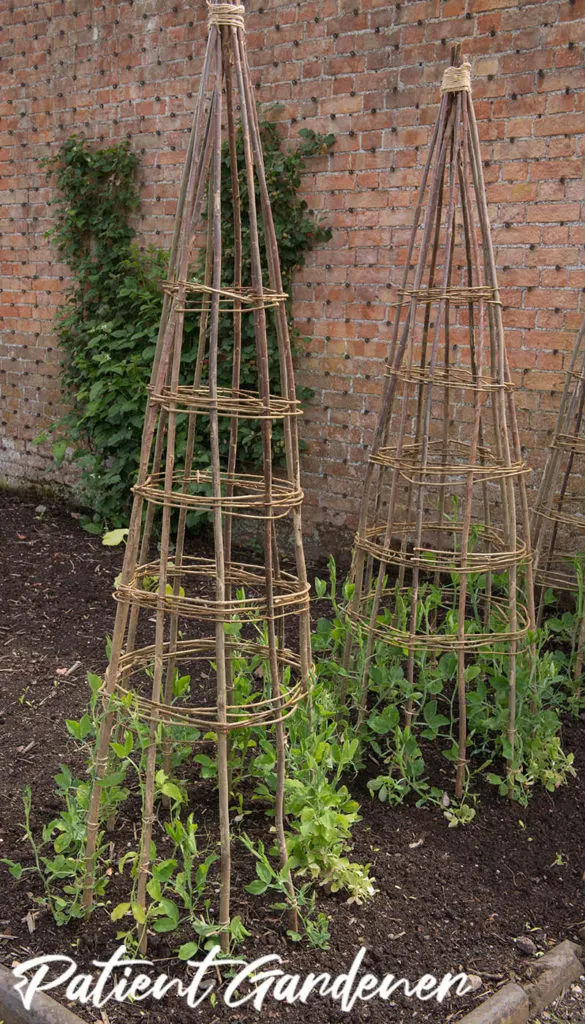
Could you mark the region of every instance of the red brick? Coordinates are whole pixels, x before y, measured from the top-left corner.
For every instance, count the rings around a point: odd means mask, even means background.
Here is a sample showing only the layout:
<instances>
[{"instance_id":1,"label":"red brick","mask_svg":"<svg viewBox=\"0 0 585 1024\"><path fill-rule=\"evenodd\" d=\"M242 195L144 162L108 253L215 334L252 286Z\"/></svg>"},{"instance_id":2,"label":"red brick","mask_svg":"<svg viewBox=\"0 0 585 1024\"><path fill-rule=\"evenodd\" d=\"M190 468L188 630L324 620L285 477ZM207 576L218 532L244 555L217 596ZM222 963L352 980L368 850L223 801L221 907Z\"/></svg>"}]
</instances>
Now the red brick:
<instances>
[{"instance_id":1,"label":"red brick","mask_svg":"<svg viewBox=\"0 0 585 1024\"><path fill-rule=\"evenodd\" d=\"M493 230L511 364L515 371L528 370L518 404L523 438L534 448L533 463L541 457L558 399L548 398L580 324L585 271L584 227L585 87L581 45L585 42L585 0L509 4L502 0L471 0L467 6L454 0L413 0L398 7L383 0L366 0L354 15L355 0L322 0L319 5L279 3L273 13L249 13L250 61L260 103L283 105L270 114L291 146L301 126L337 134L333 153L312 162L301 186L308 203L334 231L333 240L311 253L294 286L295 310L301 331L311 334L306 357L298 358L299 375L317 394L300 428L312 454L303 457L309 522L345 525L357 511L364 461L377 410L395 292L387 283L400 278L406 255L413 205L437 108L440 80L451 38L461 38L474 66L474 93ZM57 378L59 358L50 330L65 282L43 233L51 226L51 197L37 162L73 130L110 143L131 134L135 149L142 149L140 243L170 244L174 204L201 62L204 16L201 10L174 15L162 0L152 0L147 21L136 6L124 6L123 31L115 25L115 4L100 12L99 53L86 21L56 3L35 13L32 4L16 6L4 16L3 28L15 41L11 77L0 64L0 158L3 190L16 190L0 198L3 237L2 272L7 329L0 343L0 370L7 355L11 377L28 400L5 396L18 455L37 473L41 461L28 442L60 410ZM465 308L453 321L453 338L465 348ZM38 28L53 7L50 52Z\"/></svg>"},{"instance_id":2,"label":"red brick","mask_svg":"<svg viewBox=\"0 0 585 1024\"><path fill-rule=\"evenodd\" d=\"M548 136L571 134L584 134L583 118L578 114L559 114L552 116L545 116L535 122L534 129L535 136Z\"/></svg>"},{"instance_id":3,"label":"red brick","mask_svg":"<svg viewBox=\"0 0 585 1024\"><path fill-rule=\"evenodd\" d=\"M574 221L580 219L580 208L578 203L567 203L559 202L557 203L541 203L530 206L527 210L527 220L530 222L536 222L540 223L549 222L557 222Z\"/></svg>"}]
</instances>

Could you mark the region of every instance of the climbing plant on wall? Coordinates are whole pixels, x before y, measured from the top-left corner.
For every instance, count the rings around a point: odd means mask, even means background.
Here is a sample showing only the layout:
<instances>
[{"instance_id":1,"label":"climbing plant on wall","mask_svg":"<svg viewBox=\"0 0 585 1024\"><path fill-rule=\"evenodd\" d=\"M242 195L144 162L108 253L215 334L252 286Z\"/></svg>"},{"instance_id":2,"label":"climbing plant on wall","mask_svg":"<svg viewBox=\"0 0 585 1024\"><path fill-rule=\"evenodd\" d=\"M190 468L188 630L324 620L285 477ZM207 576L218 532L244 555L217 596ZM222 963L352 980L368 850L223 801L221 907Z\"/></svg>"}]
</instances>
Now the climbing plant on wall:
<instances>
[{"instance_id":1,"label":"climbing plant on wall","mask_svg":"<svg viewBox=\"0 0 585 1024\"><path fill-rule=\"evenodd\" d=\"M86 528L94 532L126 522L129 496L128 484L136 474L147 387L162 305L161 281L166 276L167 252L152 246L142 249L137 244L131 219L141 206L135 176L140 161L127 142L103 149L93 149L85 140L72 135L47 163L48 175L55 187L55 224L48 234L71 273L71 283L56 322L57 335L64 354L61 381L68 409L52 432L53 451L58 463L70 457L79 465L81 497L94 514L85 520ZM298 193L307 159L328 152L336 138L302 129L298 146L284 151L276 125L264 120L261 127L267 178L280 252L284 287L289 293L294 272L304 264L308 250L330 238L330 231L319 223ZM260 434L244 422L240 428L239 450L242 462L252 467L259 462ZM243 337L242 387L247 387L247 371L253 376L254 340ZM221 338L225 384L230 385L232 338ZM243 208L248 202L240 138L236 151ZM195 331L184 340L185 372L189 373L189 356L195 360ZM230 156L224 148L224 205L229 207ZM227 259L233 243L233 225L225 218L223 246ZM270 321L268 339L270 357L275 366L278 358L274 325ZM249 271L249 239L244 231L243 275Z\"/></svg>"}]
</instances>

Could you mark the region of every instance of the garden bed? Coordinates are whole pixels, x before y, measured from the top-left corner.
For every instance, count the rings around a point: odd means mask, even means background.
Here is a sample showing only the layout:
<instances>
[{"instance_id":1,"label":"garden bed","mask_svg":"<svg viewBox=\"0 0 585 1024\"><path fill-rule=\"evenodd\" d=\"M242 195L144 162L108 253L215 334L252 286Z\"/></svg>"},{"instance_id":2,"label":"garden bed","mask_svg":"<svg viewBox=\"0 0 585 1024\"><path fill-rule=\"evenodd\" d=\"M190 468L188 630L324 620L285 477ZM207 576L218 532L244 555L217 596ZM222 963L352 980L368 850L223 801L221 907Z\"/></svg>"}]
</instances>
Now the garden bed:
<instances>
[{"instance_id":1,"label":"garden bed","mask_svg":"<svg viewBox=\"0 0 585 1024\"><path fill-rule=\"evenodd\" d=\"M344 897L319 891L319 907L330 916L330 947L326 952L284 942L276 912L268 909L266 899L245 894L242 885L255 877L251 859L235 851L233 913L240 914L251 935L237 953L249 961L269 951L282 954L288 971L330 970L334 975L349 967L360 946L368 947L363 967L380 976L391 972L414 980L428 971L435 975L462 970L480 977L483 985L472 995L446 1005L362 1003L351 1012L351 1021L443 1021L454 1019L511 978L521 978L532 957L519 951L513 940L527 935L540 951L565 938L578 939L585 922L585 720L567 722L562 738L565 750L574 751L577 776L553 795L539 788L526 809L505 801L489 787L482 789L478 815L470 825L450 829L439 811L404 806L393 810L369 797L365 777L346 781L361 804L362 822L355 828L353 858L370 865L378 891L373 901L362 906L346 903ZM81 772L84 767L65 729L65 719L80 717L88 702L87 671L102 673L105 666L105 637L113 625L112 583L121 566L122 549L109 549L83 531L71 511L53 506L40 513L36 500L1 494L3 610L0 634L0 856L29 864L32 852L23 837L22 787L29 782L33 793L33 826L49 820L56 811L53 777L64 761ZM42 891L33 874L17 882L0 866L0 961L6 965L44 953L68 953L85 965L94 957L106 959L116 946L116 925L99 909L87 924L74 923L61 930L33 901ZM311 1022L348 1019L336 1006L316 999L302 1009L266 1004L264 1018ZM196 1011L196 1019L206 1022L242 1019L241 1011L229 1011L219 1003L215 1009L207 1005ZM108 1006L109 1021L131 1021L144 1015L145 1006ZM171 957L177 943L158 935L148 949L153 958ZM215 799L211 787L196 807L213 832ZM167 1020L171 1006L165 1002L148 1010L152 1022ZM173 1020L193 1019L194 1011L173 1000ZM180 974L182 967L165 961L159 969ZM452 786L450 765L445 765L445 789ZM311 566L310 575L325 575L324 566Z\"/></svg>"}]
</instances>

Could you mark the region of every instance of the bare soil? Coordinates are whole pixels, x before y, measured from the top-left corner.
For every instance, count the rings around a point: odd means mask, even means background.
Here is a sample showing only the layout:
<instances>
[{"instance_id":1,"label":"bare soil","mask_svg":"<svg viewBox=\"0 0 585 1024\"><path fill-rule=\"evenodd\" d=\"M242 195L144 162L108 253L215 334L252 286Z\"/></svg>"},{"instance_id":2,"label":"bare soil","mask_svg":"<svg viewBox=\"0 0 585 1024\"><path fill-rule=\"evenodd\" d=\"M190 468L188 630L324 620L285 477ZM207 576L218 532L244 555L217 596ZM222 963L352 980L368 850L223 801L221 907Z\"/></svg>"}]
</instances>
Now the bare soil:
<instances>
[{"instance_id":1,"label":"bare soil","mask_svg":"<svg viewBox=\"0 0 585 1024\"><path fill-rule=\"evenodd\" d=\"M371 1001L358 1004L348 1017L353 1022L452 1021L511 978L521 978L529 957L519 951L514 940L528 934L540 951L565 938L585 938L585 720L566 722L563 738L565 749L574 751L578 777L553 795L539 790L526 809L506 802L489 790L483 791L478 816L471 825L450 830L439 812L404 806L394 811L370 798L364 777L349 782L361 806L363 820L355 829L354 859L369 863L379 892L371 903L362 907L348 904L342 895L320 894L320 906L330 917L331 944L326 952L285 941L278 916L262 898L246 895L242 886L255 876L251 862L236 852L233 913L239 913L252 934L238 953L248 961L267 953L280 953L289 972L329 971L334 975L349 968L361 945L368 949L363 968L381 977L388 972L414 980L428 971L436 976L461 970L481 977L481 987L472 995L443 1004ZM2 614L0 621L0 855L29 865L32 853L23 839L22 788L27 782L33 789L35 827L40 828L55 812L54 776L63 762L82 770L65 728L64 719L79 717L88 702L87 671L104 672L105 638L113 626L112 583L121 566L122 550L107 548L80 528L75 513L57 505L39 513L37 500L0 493L0 539ZM29 874L19 884L0 865L0 961L7 965L46 953L69 953L86 969L93 958L107 959L116 947L115 928L105 910L97 910L88 922L58 929L47 913L36 914L31 934L26 914L39 910L33 899L41 894L40 884ZM221 1001L193 1010L172 996L161 1004L107 1005L110 1024L132 1022L146 1015L155 1024L168 1020L214 1022L249 1020L259 1016L252 1010L228 1010ZM261 1019L308 1024L349 1019L334 1003L313 998L302 1008L267 1001ZM185 969L174 957L176 938L157 937L148 950L160 970L180 977ZM214 796L195 806L213 829ZM99 1011L75 1009L88 1019L99 1019ZM315 565L312 574L325 575L324 567Z\"/></svg>"}]
</instances>

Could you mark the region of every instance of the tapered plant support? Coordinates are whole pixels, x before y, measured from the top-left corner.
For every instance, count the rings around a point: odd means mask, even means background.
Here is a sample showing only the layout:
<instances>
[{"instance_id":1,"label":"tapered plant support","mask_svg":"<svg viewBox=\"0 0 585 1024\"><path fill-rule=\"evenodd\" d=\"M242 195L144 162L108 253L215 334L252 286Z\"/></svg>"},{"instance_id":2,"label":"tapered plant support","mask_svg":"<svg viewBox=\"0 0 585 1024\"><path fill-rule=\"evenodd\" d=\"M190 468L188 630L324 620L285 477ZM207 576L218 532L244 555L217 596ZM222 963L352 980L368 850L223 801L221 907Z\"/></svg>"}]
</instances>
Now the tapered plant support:
<instances>
[{"instance_id":1,"label":"tapered plant support","mask_svg":"<svg viewBox=\"0 0 585 1024\"><path fill-rule=\"evenodd\" d=\"M542 619L547 588L576 594L577 618L574 643L574 664L575 696L580 697L582 690L582 679L585 650L585 602L583 574L585 567L580 559L582 542L585 537L585 516L582 497L577 481L582 475L585 464L585 322L577 335L565 381L557 422L533 511L532 532L534 548L535 582L538 601L538 620Z\"/></svg>"},{"instance_id":2,"label":"tapered plant support","mask_svg":"<svg viewBox=\"0 0 585 1024\"><path fill-rule=\"evenodd\" d=\"M510 767L514 764L517 654L533 623L533 598L525 476L504 342L502 311L491 239L479 139L472 99L470 64L461 64L457 46L442 81L440 106L423 174L401 287L398 291L382 406L367 470L353 562L354 595L347 610L352 624L365 637L358 722L366 718L371 662L378 644L389 644L405 651L407 684L413 693L424 660L452 651L458 711L456 796L463 795L467 757L467 675L479 652L508 656L509 703L505 741ZM416 711L414 699L407 696L404 711L405 725L411 725ZM351 662L352 641L346 649L346 666Z\"/></svg>"},{"instance_id":3,"label":"tapered plant support","mask_svg":"<svg viewBox=\"0 0 585 1024\"><path fill-rule=\"evenodd\" d=\"M209 4L209 28L198 101L180 192L162 314L147 403L140 460L121 582L115 594L118 606L103 694L105 710L97 743L88 820L84 906L90 908L94 898L101 797L108 766L110 740L120 701L133 695L133 707L149 724L136 895L140 918L146 915L152 839L165 806L156 796L156 775L161 766L169 773L175 727L189 725L216 739L221 863L219 918L223 946L227 945L230 916L230 734L243 727L262 726L274 729L276 753L274 825L282 866L287 861L284 826L285 722L307 691L310 667L309 594L302 542L297 402L278 250L263 162L260 134L247 60L243 5ZM232 527L237 520L263 523L263 565L234 561ZM188 554L188 516L206 512L212 523L214 558ZM239 432L256 424L259 433L261 472L242 472L238 460ZM254 659L253 698L238 699L234 686L234 660ZM292 536L296 565L294 574L280 568L281 522ZM173 700L175 674L192 676L192 703ZM280 424L285 466L274 467L273 430ZM244 351L248 369L256 365L256 390L240 385ZM294 650L285 645L285 622L296 619ZM229 222L232 244L222 251L222 230ZM269 361L269 332L277 341L277 360ZM289 876L292 925L296 927L293 886ZM147 927L142 926L141 949L146 947Z\"/></svg>"}]
</instances>

